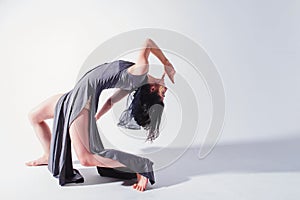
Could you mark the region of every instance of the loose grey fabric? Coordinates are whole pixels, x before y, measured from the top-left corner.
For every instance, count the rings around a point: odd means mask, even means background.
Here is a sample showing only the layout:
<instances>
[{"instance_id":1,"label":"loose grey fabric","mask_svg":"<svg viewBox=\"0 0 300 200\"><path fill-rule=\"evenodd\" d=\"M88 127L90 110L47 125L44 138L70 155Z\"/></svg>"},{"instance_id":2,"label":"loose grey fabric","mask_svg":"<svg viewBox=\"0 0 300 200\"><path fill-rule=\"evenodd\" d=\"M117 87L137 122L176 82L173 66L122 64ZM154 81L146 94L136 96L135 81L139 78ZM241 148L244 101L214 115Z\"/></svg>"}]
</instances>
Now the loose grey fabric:
<instances>
[{"instance_id":1,"label":"loose grey fabric","mask_svg":"<svg viewBox=\"0 0 300 200\"><path fill-rule=\"evenodd\" d=\"M90 97L89 126L89 148L91 153L108 158L116 160L128 167L129 169L142 175L148 178L151 184L155 184L155 180L153 170L153 162L147 158L142 157L121 151L112 149L105 149L102 143L97 127L95 116L97 110L99 97L102 91L109 88L121 88L130 92L147 82L147 75L132 75L126 70L135 63L123 60L118 60L108 63L102 64L90 70L78 81L73 89L65 94L59 99L55 109L55 112L53 124L53 130L50 149L50 155L48 167L53 176L59 178L59 184L64 185L68 183L76 183L83 182L84 179L77 169L73 169L71 153L71 142L69 132L69 128L72 123L85 106Z\"/></svg>"}]
</instances>

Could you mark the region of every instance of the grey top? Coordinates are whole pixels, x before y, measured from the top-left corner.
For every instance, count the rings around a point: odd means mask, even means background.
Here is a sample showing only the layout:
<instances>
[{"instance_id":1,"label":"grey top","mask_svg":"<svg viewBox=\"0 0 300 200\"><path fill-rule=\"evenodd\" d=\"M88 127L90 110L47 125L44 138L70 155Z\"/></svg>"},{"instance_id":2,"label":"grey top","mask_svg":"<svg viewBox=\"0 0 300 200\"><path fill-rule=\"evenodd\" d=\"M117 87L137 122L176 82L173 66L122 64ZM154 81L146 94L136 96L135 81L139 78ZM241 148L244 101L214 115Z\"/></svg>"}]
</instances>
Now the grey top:
<instances>
[{"instance_id":1,"label":"grey top","mask_svg":"<svg viewBox=\"0 0 300 200\"><path fill-rule=\"evenodd\" d=\"M72 113L71 118L71 122L73 121L85 105L89 97L91 97L91 106L96 106L94 111L97 111L98 101L102 90L110 88L119 88L130 91L135 89L143 84L147 83L147 74L139 75L135 75L128 73L127 69L135 63L127 61L122 60L118 60L110 63L105 63L92 69L85 74L77 83L73 90L71 97L75 106Z\"/></svg>"},{"instance_id":2,"label":"grey top","mask_svg":"<svg viewBox=\"0 0 300 200\"><path fill-rule=\"evenodd\" d=\"M116 160L128 167L129 169L142 175L148 178L151 184L155 183L152 165L154 164L151 160L121 151L112 149L105 149L100 138L96 123L95 116L97 109L99 97L102 91L109 88L120 88L126 90L131 91L146 83L147 83L147 74L139 75L130 74L127 69L135 63L123 60L119 60L108 63L101 64L85 73L72 90L66 93L59 99L55 109L55 112L53 124L53 130L50 149L50 156L48 166L49 170L55 177L59 178L60 185L64 185L68 183L81 182L84 180L80 173L75 169L73 169L72 163L69 130L71 124L85 106L90 97L89 126L89 149L91 153Z\"/></svg>"}]
</instances>

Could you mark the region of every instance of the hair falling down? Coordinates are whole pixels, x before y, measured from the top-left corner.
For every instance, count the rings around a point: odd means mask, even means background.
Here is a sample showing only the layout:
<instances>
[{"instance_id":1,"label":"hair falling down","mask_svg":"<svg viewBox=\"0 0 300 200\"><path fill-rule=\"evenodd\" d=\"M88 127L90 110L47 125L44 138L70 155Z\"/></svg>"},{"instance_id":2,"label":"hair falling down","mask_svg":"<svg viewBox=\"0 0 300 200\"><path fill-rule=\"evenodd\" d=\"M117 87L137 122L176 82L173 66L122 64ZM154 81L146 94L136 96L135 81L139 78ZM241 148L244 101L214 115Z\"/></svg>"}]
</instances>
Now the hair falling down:
<instances>
[{"instance_id":1,"label":"hair falling down","mask_svg":"<svg viewBox=\"0 0 300 200\"><path fill-rule=\"evenodd\" d=\"M162 115L164 108L164 104L159 95L155 92L150 92L150 84L146 84L132 91L128 96L127 103L126 105L127 109L123 111L119 119L119 123L117 125L124 128L131 129L141 129L142 126L147 132L147 136L146 141L150 141L152 142L158 137L160 133L159 129Z\"/></svg>"}]
</instances>

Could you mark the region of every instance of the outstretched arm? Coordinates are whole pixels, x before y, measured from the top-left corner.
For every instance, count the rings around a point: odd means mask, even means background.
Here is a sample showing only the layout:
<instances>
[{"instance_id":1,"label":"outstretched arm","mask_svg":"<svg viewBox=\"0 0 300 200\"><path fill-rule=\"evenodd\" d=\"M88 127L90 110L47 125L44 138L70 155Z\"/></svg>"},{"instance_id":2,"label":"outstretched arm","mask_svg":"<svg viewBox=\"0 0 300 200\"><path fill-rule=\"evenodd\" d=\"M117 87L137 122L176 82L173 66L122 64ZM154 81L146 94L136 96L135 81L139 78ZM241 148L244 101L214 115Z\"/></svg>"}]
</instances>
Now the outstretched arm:
<instances>
[{"instance_id":1,"label":"outstretched arm","mask_svg":"<svg viewBox=\"0 0 300 200\"><path fill-rule=\"evenodd\" d=\"M174 79L175 71L172 65L166 57L161 50L154 41L149 38L145 40L144 47L143 47L140 52L138 58L135 68L133 69L134 73L142 74L148 72L148 67L149 67L148 63L148 59L150 52L156 56L161 62L164 66L164 69L167 74L172 82L173 83L174 83Z\"/></svg>"},{"instance_id":2,"label":"outstretched arm","mask_svg":"<svg viewBox=\"0 0 300 200\"><path fill-rule=\"evenodd\" d=\"M115 103L119 101L129 93L129 91L127 90L118 89L111 97L109 97L102 107L97 113L95 116L96 120L97 120L109 110L110 110Z\"/></svg>"}]
</instances>

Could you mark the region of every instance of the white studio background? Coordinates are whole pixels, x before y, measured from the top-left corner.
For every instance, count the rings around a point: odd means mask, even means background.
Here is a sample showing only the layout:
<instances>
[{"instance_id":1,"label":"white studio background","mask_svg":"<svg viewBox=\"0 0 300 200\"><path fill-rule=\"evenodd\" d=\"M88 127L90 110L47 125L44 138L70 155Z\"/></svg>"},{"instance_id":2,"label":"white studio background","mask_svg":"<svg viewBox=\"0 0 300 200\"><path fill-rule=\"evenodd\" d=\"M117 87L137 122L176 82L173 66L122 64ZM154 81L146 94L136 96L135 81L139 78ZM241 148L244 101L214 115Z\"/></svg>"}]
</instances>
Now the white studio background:
<instances>
[{"instance_id":1,"label":"white studio background","mask_svg":"<svg viewBox=\"0 0 300 200\"><path fill-rule=\"evenodd\" d=\"M264 0L222 1L218 0L210 1L181 1L177 0L159 1L75 1L16 1L0 0L0 59L1 73L0 84L2 109L0 132L2 136L1 147L2 168L6 170L18 170L19 165L40 155L41 149L27 118L28 112L41 101L54 94L69 91L74 84L81 65L92 51L104 41L120 33L140 28L160 28L173 30L185 35L195 41L205 50L216 66L223 80L226 96L226 121L219 144L232 142L279 139L285 137L296 137L300 130L299 120L300 116L300 67L300 25L300 2L296 0ZM9 175L3 179L9 184L17 181L17 177ZM200 142L196 140L195 147Z\"/></svg>"}]
</instances>

